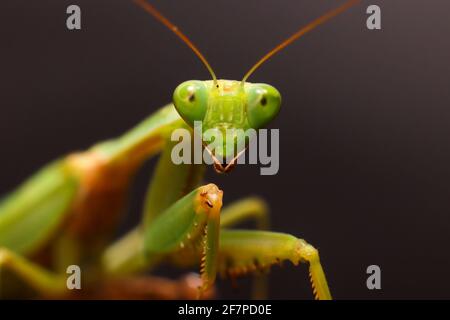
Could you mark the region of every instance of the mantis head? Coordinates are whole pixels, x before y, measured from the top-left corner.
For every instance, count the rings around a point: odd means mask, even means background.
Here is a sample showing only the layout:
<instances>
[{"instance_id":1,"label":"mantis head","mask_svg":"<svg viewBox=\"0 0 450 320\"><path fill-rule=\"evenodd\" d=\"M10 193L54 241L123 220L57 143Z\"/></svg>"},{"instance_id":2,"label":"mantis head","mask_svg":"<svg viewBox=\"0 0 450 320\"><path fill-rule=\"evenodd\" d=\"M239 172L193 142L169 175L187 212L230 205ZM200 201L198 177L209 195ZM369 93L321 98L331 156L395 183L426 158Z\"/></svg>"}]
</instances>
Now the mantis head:
<instances>
[{"instance_id":1,"label":"mantis head","mask_svg":"<svg viewBox=\"0 0 450 320\"><path fill-rule=\"evenodd\" d=\"M181 83L175 90L173 96L173 102L180 116L195 130L201 130L203 144L213 158L216 171L221 172L228 172L234 165L238 156L244 151L248 143L248 130L253 129L257 130L266 126L278 114L281 103L281 96L277 89L267 84L259 83L245 83L238 81L229 80L205 81L192 80ZM202 123L200 129L196 127L196 123ZM213 150L210 145L214 145Z\"/></svg>"},{"instance_id":2,"label":"mantis head","mask_svg":"<svg viewBox=\"0 0 450 320\"><path fill-rule=\"evenodd\" d=\"M246 82L247 78L263 63L290 44L310 31L356 4L360 0L349 0L340 6L328 12L301 28L284 41L275 47L260 59L245 75L241 81L225 80L217 80L216 75L206 59L188 37L181 32L178 28L151 5L144 0L135 0L135 2L178 36L198 57L206 67L212 76L212 80L208 81L193 80L184 82L175 89L173 96L173 102L179 114L192 128L197 129L196 123L201 123L201 133L203 144L213 158L216 171L221 173L230 171L234 166L238 157L245 149L248 142L246 130L263 128L276 116L280 108L281 96L277 89L267 84ZM213 149L205 144L205 140L211 141L211 135L214 141L219 137L219 142L215 141ZM231 139L233 143L226 143Z\"/></svg>"}]
</instances>

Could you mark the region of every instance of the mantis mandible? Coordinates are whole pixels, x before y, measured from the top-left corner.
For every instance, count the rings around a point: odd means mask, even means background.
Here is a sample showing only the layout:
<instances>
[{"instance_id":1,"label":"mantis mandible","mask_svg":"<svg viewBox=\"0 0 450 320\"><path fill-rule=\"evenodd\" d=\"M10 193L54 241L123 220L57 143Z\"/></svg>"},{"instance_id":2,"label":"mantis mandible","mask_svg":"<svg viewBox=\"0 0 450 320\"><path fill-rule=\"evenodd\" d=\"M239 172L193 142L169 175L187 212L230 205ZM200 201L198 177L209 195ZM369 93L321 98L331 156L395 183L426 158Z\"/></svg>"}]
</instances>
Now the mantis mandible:
<instances>
[{"instance_id":1,"label":"mantis mandible","mask_svg":"<svg viewBox=\"0 0 450 320\"><path fill-rule=\"evenodd\" d=\"M12 282L20 281L21 285L30 287L42 297L63 297L68 295L66 267L70 265L79 265L83 271L83 290L88 290L100 283L111 283L126 279L141 279L143 285L135 287L148 293L154 290L157 297L164 296L159 290L170 284L174 290L182 290L180 283L165 282L143 274L162 262L183 266L200 265L200 275L194 290L196 296L203 297L213 287L217 274L234 277L266 270L280 261L288 260L296 265L300 262L308 263L314 297L318 299L332 299L320 261L318 251L304 240L288 234L267 231L268 211L265 202L258 198L244 199L222 210L222 191L214 184L201 185L205 165L175 165L170 158L173 142L169 139L174 129L185 128L192 133L194 121L202 121L204 129L222 130L226 128L257 129L265 127L276 115L280 109L281 97L277 89L267 84L246 82L250 75L269 58L311 30L348 9L358 1L349 1L308 24L268 53L249 70L241 81L219 80L207 61L194 44L173 24L145 0L135 0L137 4L170 29L193 50L210 72L213 80L203 81L192 80L182 83L174 90L173 103L164 106L128 132L118 138L96 144L87 150L70 154L48 164L0 202L0 293L7 296ZM162 153L147 191L141 223L121 238L111 243L111 238L126 200L126 194L132 177L144 162L158 153ZM229 228L245 220L256 220L260 230L233 230ZM228 163L215 162L214 167L219 173L228 172L235 166L236 157ZM227 158L228 149L217 149ZM192 291L181 297L192 297ZM159 282L159 289L152 288Z\"/></svg>"}]
</instances>

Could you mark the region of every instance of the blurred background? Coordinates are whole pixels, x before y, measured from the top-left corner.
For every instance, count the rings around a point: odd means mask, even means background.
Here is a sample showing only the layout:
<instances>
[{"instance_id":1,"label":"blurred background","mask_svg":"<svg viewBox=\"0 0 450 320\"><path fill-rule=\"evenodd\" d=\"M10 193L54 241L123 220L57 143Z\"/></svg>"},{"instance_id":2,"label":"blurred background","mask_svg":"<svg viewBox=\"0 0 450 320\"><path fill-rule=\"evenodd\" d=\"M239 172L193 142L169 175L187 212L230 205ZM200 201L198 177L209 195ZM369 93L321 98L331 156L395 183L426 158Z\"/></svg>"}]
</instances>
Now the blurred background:
<instances>
[{"instance_id":1,"label":"blurred background","mask_svg":"<svg viewBox=\"0 0 450 320\"><path fill-rule=\"evenodd\" d=\"M210 167L207 180L218 184L225 192L225 203L253 194L264 196L271 206L273 230L287 232L303 238L319 248L332 293L338 299L450 298L450 107L450 84L448 0L398 0L394 1L366 1L309 34L277 55L252 75L250 81L270 83L279 89L283 97L282 110L270 128L280 128L280 170L276 176L260 176L258 165L242 165L229 175L218 176ZM0 4L0 147L0 194L5 194L47 162L65 153L86 148L98 141L120 135L170 100L174 87L189 79L208 79L209 75L199 60L177 37L130 1L82 0L73 1L51 0L31 1L3 0ZM239 79L265 53L300 27L343 1L309 0L154 1L153 4L172 20L195 42L211 63L220 79ZM311 293L306 266L296 268L287 263L282 267L274 267L271 272L270 297L277 299L310 299ZM132 202L120 233L138 222L144 191L154 165L153 159L140 171L132 190ZM226 280L219 283L221 298L249 297L249 281L243 278L235 289ZM66 27L66 7L71 4L80 5L82 13L82 30L69 32ZM366 28L366 7L371 4L380 5L382 12L382 29L374 32ZM368 290L366 268L373 263L381 267L381 290ZM157 273L174 275L175 271L162 267Z\"/></svg>"}]
</instances>

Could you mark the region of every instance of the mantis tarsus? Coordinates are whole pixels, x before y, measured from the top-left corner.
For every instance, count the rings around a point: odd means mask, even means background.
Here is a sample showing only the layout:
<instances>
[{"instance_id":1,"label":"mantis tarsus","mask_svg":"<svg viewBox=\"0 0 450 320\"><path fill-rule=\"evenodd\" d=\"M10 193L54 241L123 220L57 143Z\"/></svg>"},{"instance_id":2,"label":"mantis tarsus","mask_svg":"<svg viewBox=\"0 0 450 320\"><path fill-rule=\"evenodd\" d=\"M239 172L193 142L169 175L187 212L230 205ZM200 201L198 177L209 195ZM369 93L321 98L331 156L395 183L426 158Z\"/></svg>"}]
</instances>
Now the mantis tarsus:
<instances>
[{"instance_id":1,"label":"mantis tarsus","mask_svg":"<svg viewBox=\"0 0 450 320\"><path fill-rule=\"evenodd\" d=\"M70 154L50 163L0 202L0 293L7 297L13 279L20 280L43 297L62 297L70 295L66 285L66 266L79 265L83 271L83 292L88 292L100 284L141 283L134 288L144 295L159 297L203 297L214 284L217 273L233 277L265 270L275 263L285 260L308 263L315 299L332 299L319 259L318 252L312 245L291 235L266 231L269 212L264 201L257 198L244 199L222 210L222 191L214 184L200 185L204 169L203 165L174 165L171 160L171 132L178 127L192 130L193 121L203 121L204 129L242 128L262 128L272 120L279 111L281 100L279 92L268 84L246 82L247 78L266 60L309 31L354 5L356 1L349 1L305 26L267 54L253 66L241 81L218 80L205 58L190 40L164 16L143 0L134 1L171 30L193 50L208 69L213 79L209 81L187 81L177 87L173 96L173 103L162 108L121 137L97 144L86 151ZM141 223L122 238L110 244L111 237L124 204L130 180L143 162L158 153L162 152L148 189ZM163 260L180 266L200 265L199 286L192 290L181 284L138 274L149 270ZM261 230L229 230L231 226L248 219L256 220ZM224 165L218 162L214 166L217 172L229 172L234 164L234 160ZM165 295L161 292L168 285L174 291L187 290L177 296Z\"/></svg>"}]
</instances>

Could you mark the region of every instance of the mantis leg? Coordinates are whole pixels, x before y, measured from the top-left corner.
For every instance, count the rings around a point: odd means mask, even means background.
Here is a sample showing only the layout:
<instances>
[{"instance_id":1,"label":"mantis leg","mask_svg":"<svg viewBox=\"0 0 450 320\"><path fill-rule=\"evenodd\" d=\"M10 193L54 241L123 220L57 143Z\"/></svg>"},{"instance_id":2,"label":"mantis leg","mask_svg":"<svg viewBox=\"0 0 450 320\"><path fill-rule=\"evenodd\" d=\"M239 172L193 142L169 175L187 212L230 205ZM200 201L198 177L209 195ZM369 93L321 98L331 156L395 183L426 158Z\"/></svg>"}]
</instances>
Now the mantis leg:
<instances>
[{"instance_id":1,"label":"mantis leg","mask_svg":"<svg viewBox=\"0 0 450 320\"><path fill-rule=\"evenodd\" d=\"M219 241L220 223L220 212L222 205L222 192L213 184L208 184L197 188L174 203L162 213L148 226L142 227L142 231L137 230L132 234L105 252L103 259L104 271L111 275L123 275L144 268L153 262L172 256L193 256L192 252L198 252L200 257L202 283L199 289L201 294L211 288L215 281L217 270L217 257ZM125 263L117 263L123 258L121 253L125 249L129 257L133 257ZM138 262L138 268L130 270L129 263L134 260Z\"/></svg>"},{"instance_id":2,"label":"mantis leg","mask_svg":"<svg viewBox=\"0 0 450 320\"><path fill-rule=\"evenodd\" d=\"M233 277L253 272L259 269L267 269L272 265L280 262L284 260L290 260L295 266L300 262L305 262L309 264L309 273L315 299L327 300L331 299L331 295L327 283L325 275L320 262L318 250L303 240L287 234L262 231L230 230L222 230L220 238L219 261L219 265L218 270L223 276L228 275Z\"/></svg>"},{"instance_id":3,"label":"mantis leg","mask_svg":"<svg viewBox=\"0 0 450 320\"><path fill-rule=\"evenodd\" d=\"M172 280L151 276L133 277L117 279L100 284L95 290L81 291L76 290L73 292L67 289L65 276L51 272L15 253L7 249L0 249L0 298L4 293L2 288L4 277L13 272L22 279L32 288L37 292L44 297L55 298L67 297L78 298L76 297L103 299L107 298L120 299L146 299L150 298L163 299L194 299L198 294L196 286L199 280L197 275L193 274L189 274L177 280ZM207 298L214 294L214 291L209 291Z\"/></svg>"},{"instance_id":4,"label":"mantis leg","mask_svg":"<svg viewBox=\"0 0 450 320\"><path fill-rule=\"evenodd\" d=\"M121 274L131 273L147 269L160 261L159 255L145 257L138 252L142 249L142 244L144 240L144 232L160 214L182 197L199 185L205 169L204 165L191 165L185 164L175 165L171 159L171 151L175 143L166 138L165 148L164 148L156 166L155 172L149 185L145 201L144 210L141 224L132 230L105 250L102 260L106 271Z\"/></svg>"},{"instance_id":5,"label":"mantis leg","mask_svg":"<svg viewBox=\"0 0 450 320\"><path fill-rule=\"evenodd\" d=\"M163 213L145 230L144 247L144 252L151 255L168 254L185 249L189 251L193 249L201 252L201 274L202 284L200 288L200 294L207 290L214 284L217 271L217 257L219 241L220 225L220 212L222 205L222 198L223 192L216 187L213 183L199 187L178 201Z\"/></svg>"},{"instance_id":6,"label":"mantis leg","mask_svg":"<svg viewBox=\"0 0 450 320\"><path fill-rule=\"evenodd\" d=\"M193 164L174 164L172 160L172 153L173 147L178 143L168 140L165 147L159 159L153 176L149 184L145 200L142 221L143 226L149 226L157 216L175 202L199 185L204 175L205 169L204 163L199 165Z\"/></svg>"},{"instance_id":7,"label":"mantis leg","mask_svg":"<svg viewBox=\"0 0 450 320\"><path fill-rule=\"evenodd\" d=\"M238 201L224 208L221 214L221 228L228 228L250 219L256 221L256 226L258 230L268 230L270 222L269 221L269 214L268 207L266 203L263 199L256 197L250 197Z\"/></svg>"},{"instance_id":8,"label":"mantis leg","mask_svg":"<svg viewBox=\"0 0 450 320\"><path fill-rule=\"evenodd\" d=\"M1 287L2 283L3 271L13 272L28 283L31 287L44 296L59 296L68 290L66 284L66 277L49 271L19 255L5 248L0 248L0 295L2 292Z\"/></svg>"},{"instance_id":9,"label":"mantis leg","mask_svg":"<svg viewBox=\"0 0 450 320\"><path fill-rule=\"evenodd\" d=\"M269 230L269 213L267 204L263 199L256 197L249 197L234 203L228 206L222 211L221 218L221 227L226 228L230 227L250 219L256 221L256 226L258 230ZM252 287L252 298L257 300L266 299L268 295L268 278L266 274L259 274L254 276Z\"/></svg>"}]
</instances>

